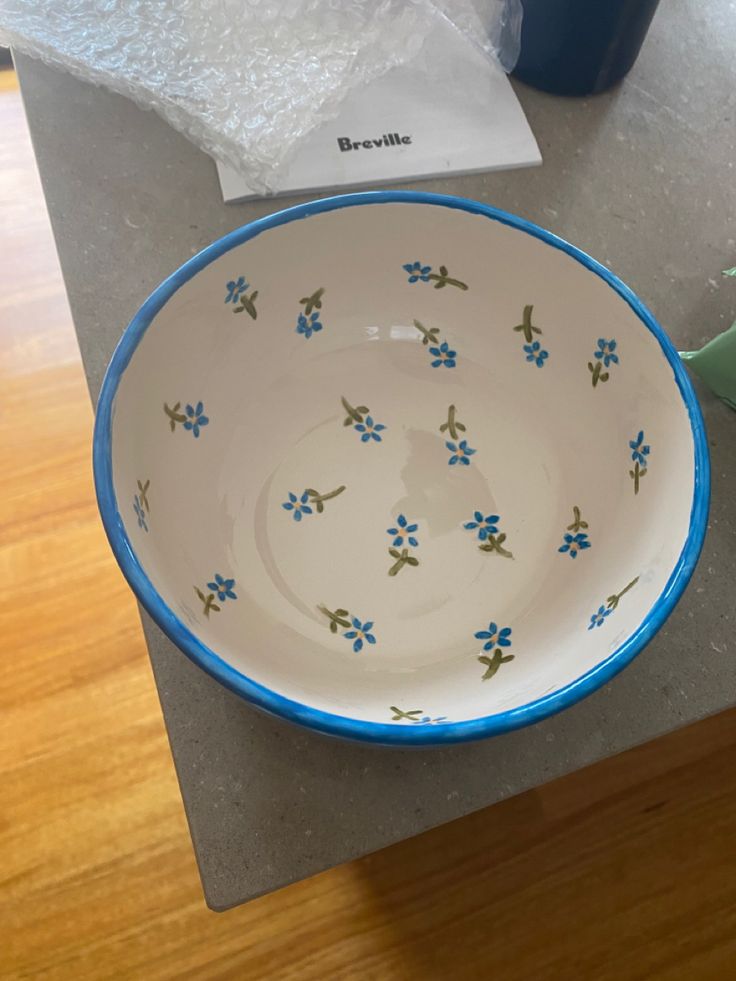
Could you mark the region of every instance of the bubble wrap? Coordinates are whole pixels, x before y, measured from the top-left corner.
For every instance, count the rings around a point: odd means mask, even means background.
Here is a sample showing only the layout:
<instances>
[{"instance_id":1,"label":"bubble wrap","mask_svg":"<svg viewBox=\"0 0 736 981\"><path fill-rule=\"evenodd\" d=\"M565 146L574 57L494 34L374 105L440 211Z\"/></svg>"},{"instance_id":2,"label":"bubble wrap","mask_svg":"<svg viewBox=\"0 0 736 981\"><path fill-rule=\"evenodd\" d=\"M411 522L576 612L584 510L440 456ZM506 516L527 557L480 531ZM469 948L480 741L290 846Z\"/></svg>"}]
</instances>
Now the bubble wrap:
<instances>
[{"instance_id":1,"label":"bubble wrap","mask_svg":"<svg viewBox=\"0 0 736 981\"><path fill-rule=\"evenodd\" d=\"M513 63L518 45L520 0L474 0L432 0L43 0L0 0L0 42L134 99L141 107L153 109L202 148L238 170L254 190L264 193L278 189L279 169L296 151L301 140L318 124L335 116L346 92L413 58L440 17L448 20L507 69Z\"/></svg>"}]
</instances>

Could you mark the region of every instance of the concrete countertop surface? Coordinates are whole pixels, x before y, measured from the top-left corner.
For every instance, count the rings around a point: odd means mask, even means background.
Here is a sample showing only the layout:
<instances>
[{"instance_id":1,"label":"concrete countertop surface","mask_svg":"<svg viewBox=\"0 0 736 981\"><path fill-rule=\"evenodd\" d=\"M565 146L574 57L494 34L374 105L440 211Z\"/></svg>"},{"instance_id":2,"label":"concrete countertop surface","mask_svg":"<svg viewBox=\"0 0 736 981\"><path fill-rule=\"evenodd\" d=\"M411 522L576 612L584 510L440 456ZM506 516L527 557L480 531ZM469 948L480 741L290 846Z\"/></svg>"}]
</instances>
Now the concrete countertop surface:
<instances>
[{"instance_id":1,"label":"concrete countertop surface","mask_svg":"<svg viewBox=\"0 0 736 981\"><path fill-rule=\"evenodd\" d=\"M678 608L652 643L622 674L582 703L538 725L483 742L442 749L394 750L341 742L271 719L242 702L188 661L144 614L143 622L207 902L215 909L227 908L530 788L733 705L736 700L736 414L698 386L711 447L713 488L709 531L700 564ZM697 348L736 318L736 285L720 273L736 262L736 92L733 52L736 48L736 20L730 0L671 0L661 6L636 67L617 90L585 101L557 98L515 85L545 158L541 168L426 181L416 187L486 201L548 227L607 264L643 298L681 350ZM213 162L153 113L140 110L131 101L20 56L16 63L91 393L96 398L107 362L124 327L151 290L178 265L225 232L302 198L223 205Z\"/></svg>"}]
</instances>

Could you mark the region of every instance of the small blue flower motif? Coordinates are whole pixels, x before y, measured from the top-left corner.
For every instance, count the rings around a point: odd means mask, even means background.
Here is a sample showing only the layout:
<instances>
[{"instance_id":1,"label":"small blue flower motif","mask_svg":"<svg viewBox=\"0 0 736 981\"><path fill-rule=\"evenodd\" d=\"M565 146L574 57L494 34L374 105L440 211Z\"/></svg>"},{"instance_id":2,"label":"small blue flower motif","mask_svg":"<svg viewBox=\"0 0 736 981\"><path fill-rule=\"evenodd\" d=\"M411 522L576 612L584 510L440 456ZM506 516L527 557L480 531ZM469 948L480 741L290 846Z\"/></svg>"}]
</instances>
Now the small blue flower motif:
<instances>
[{"instance_id":1,"label":"small blue flower motif","mask_svg":"<svg viewBox=\"0 0 736 981\"><path fill-rule=\"evenodd\" d=\"M308 505L309 496L307 491L305 490L299 499L292 491L288 493L289 500L281 505L285 510L294 512L293 515L294 520L298 522L302 520L302 514L312 514L314 510Z\"/></svg>"},{"instance_id":2,"label":"small blue flower motif","mask_svg":"<svg viewBox=\"0 0 736 981\"><path fill-rule=\"evenodd\" d=\"M452 466L458 464L469 466L470 462L469 457L476 453L475 449L469 447L466 440L462 440L457 444L450 442L446 442L446 446L451 454L447 464Z\"/></svg>"},{"instance_id":3,"label":"small blue flower motif","mask_svg":"<svg viewBox=\"0 0 736 981\"><path fill-rule=\"evenodd\" d=\"M588 630L591 630L602 625L607 617L611 614L612 610L602 605L601 605L596 613L592 614Z\"/></svg>"},{"instance_id":4,"label":"small blue flower motif","mask_svg":"<svg viewBox=\"0 0 736 981\"><path fill-rule=\"evenodd\" d=\"M227 599L237 599L237 596L233 589L236 580L232 578L228 579L215 572L214 581L207 583L208 588L212 591L216 593L219 601L223 602Z\"/></svg>"},{"instance_id":5,"label":"small blue flower motif","mask_svg":"<svg viewBox=\"0 0 736 981\"><path fill-rule=\"evenodd\" d=\"M183 425L186 430L192 431L195 438L198 438L200 434L200 428L209 424L209 418L202 413L204 408L201 400L193 408L191 404L186 404L185 411L187 418Z\"/></svg>"},{"instance_id":6,"label":"small blue flower motif","mask_svg":"<svg viewBox=\"0 0 736 981\"><path fill-rule=\"evenodd\" d=\"M418 529L418 524L408 524L406 517L401 513L397 519L397 527L387 529L388 534L394 536L392 546L401 547L406 543L413 547L418 547L418 540L413 535Z\"/></svg>"},{"instance_id":7,"label":"small blue flower motif","mask_svg":"<svg viewBox=\"0 0 736 981\"><path fill-rule=\"evenodd\" d=\"M456 365L456 351L450 349L447 342L443 342L439 347L433 347L429 348L429 353L435 358L431 363L432 367L436 368L444 365L446 368L454 368Z\"/></svg>"},{"instance_id":8,"label":"small blue flower motif","mask_svg":"<svg viewBox=\"0 0 736 981\"><path fill-rule=\"evenodd\" d=\"M632 461L639 463L642 466L646 466L646 458L650 453L650 445L643 445L644 435L643 431L639 431L636 440L629 441L629 445L632 450Z\"/></svg>"},{"instance_id":9,"label":"small blue flower motif","mask_svg":"<svg viewBox=\"0 0 736 981\"><path fill-rule=\"evenodd\" d=\"M495 622L490 622L488 630L475 633L475 638L481 640L487 641L482 648L487 651L490 650L495 646L502 647L510 647L511 643L510 636L512 632L511 628L507 627L499 630Z\"/></svg>"},{"instance_id":10,"label":"small blue flower motif","mask_svg":"<svg viewBox=\"0 0 736 981\"><path fill-rule=\"evenodd\" d=\"M373 627L373 621L367 621L363 623L356 617L351 618L353 629L344 633L343 636L348 639L353 641L353 649L356 654L362 651L364 639L367 643L372 645L376 643L376 637L370 632Z\"/></svg>"},{"instance_id":11,"label":"small blue flower motif","mask_svg":"<svg viewBox=\"0 0 736 981\"><path fill-rule=\"evenodd\" d=\"M433 718L428 715L426 715L419 719L412 720L412 725L427 725L440 724L449 720L447 717L437 717Z\"/></svg>"},{"instance_id":12,"label":"small blue flower motif","mask_svg":"<svg viewBox=\"0 0 736 981\"><path fill-rule=\"evenodd\" d=\"M321 331L323 326L320 320L318 312L314 312L308 317L302 312L298 316L296 332L303 335L307 339L311 338L313 333Z\"/></svg>"},{"instance_id":13,"label":"small blue flower motif","mask_svg":"<svg viewBox=\"0 0 736 981\"><path fill-rule=\"evenodd\" d=\"M466 530L477 531L479 541L486 541L489 535L498 533L498 528L497 524L500 519L498 515L491 514L484 517L481 511L474 511L474 521L465 523L463 526Z\"/></svg>"},{"instance_id":14,"label":"small blue flower motif","mask_svg":"<svg viewBox=\"0 0 736 981\"><path fill-rule=\"evenodd\" d=\"M432 266L423 266L418 260L413 263L404 264L402 268L409 273L408 283L414 283L420 280L423 282L428 282Z\"/></svg>"},{"instance_id":15,"label":"small blue flower motif","mask_svg":"<svg viewBox=\"0 0 736 981\"><path fill-rule=\"evenodd\" d=\"M539 341L535 341L524 345L524 350L526 353L526 362L533 362L540 368L544 366L545 361L549 356L548 352L540 347L541 345Z\"/></svg>"},{"instance_id":16,"label":"small blue flower motif","mask_svg":"<svg viewBox=\"0 0 736 981\"><path fill-rule=\"evenodd\" d=\"M145 512L140 502L138 495L134 495L134 508L137 518L139 527L143 528L148 533L148 527L146 521L146 517Z\"/></svg>"},{"instance_id":17,"label":"small blue flower motif","mask_svg":"<svg viewBox=\"0 0 736 981\"><path fill-rule=\"evenodd\" d=\"M618 343L613 339L607 341L603 338L598 338L598 349L594 352L595 359L602 360L605 367L609 367L611 363L619 363L619 358L615 351Z\"/></svg>"},{"instance_id":18,"label":"small blue flower motif","mask_svg":"<svg viewBox=\"0 0 736 981\"><path fill-rule=\"evenodd\" d=\"M227 289L228 291L225 299L225 303L234 303L238 302L240 295L248 289L249 285L243 276L239 276L237 280L229 281L227 284Z\"/></svg>"},{"instance_id":19,"label":"small blue flower motif","mask_svg":"<svg viewBox=\"0 0 736 981\"><path fill-rule=\"evenodd\" d=\"M382 424L375 423L372 417L368 415L365 420L365 423L359 423L355 424L354 429L361 434L361 441L365 443L373 440L381 443L382 437L378 434L387 428Z\"/></svg>"},{"instance_id":20,"label":"small blue flower motif","mask_svg":"<svg viewBox=\"0 0 736 981\"><path fill-rule=\"evenodd\" d=\"M578 552L591 547L591 543L589 542L587 533L578 533L574 535L568 533L563 536L563 540L564 544L557 550L561 553L568 553L572 559L576 558Z\"/></svg>"}]
</instances>

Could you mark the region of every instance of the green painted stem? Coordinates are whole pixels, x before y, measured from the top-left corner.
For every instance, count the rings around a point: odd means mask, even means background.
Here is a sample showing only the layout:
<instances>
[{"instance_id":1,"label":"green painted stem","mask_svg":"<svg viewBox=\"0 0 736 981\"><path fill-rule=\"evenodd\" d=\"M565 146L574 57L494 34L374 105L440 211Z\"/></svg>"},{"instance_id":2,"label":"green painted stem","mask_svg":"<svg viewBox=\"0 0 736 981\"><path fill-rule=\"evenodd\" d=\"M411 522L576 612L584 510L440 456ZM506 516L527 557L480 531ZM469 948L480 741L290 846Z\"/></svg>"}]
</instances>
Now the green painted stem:
<instances>
[{"instance_id":1,"label":"green painted stem","mask_svg":"<svg viewBox=\"0 0 736 981\"><path fill-rule=\"evenodd\" d=\"M464 291L468 289L468 285L445 274L440 274L430 273L428 279L436 281L435 289L442 288L447 285L452 285Z\"/></svg>"},{"instance_id":2,"label":"green painted stem","mask_svg":"<svg viewBox=\"0 0 736 981\"><path fill-rule=\"evenodd\" d=\"M522 323L514 327L514 330L523 332L524 338L528 344L532 342L534 333L541 334L541 329L531 324L531 318L533 309L533 305L525 305L523 313Z\"/></svg>"},{"instance_id":3,"label":"green painted stem","mask_svg":"<svg viewBox=\"0 0 736 981\"><path fill-rule=\"evenodd\" d=\"M434 344L439 343L439 328L426 328L416 318L413 322L415 327L419 330L422 335L422 342L426 347L430 342Z\"/></svg>"},{"instance_id":4,"label":"green painted stem","mask_svg":"<svg viewBox=\"0 0 736 981\"><path fill-rule=\"evenodd\" d=\"M335 490L325 494L314 494L311 499L316 503L323 503L328 500L334 498L340 494L346 489L346 485L342 485Z\"/></svg>"},{"instance_id":5,"label":"green painted stem","mask_svg":"<svg viewBox=\"0 0 736 981\"><path fill-rule=\"evenodd\" d=\"M423 710L412 710L405 712L394 706L390 706L390 709L394 714L391 721L396 721L402 719L407 719L412 721L416 721L416 717L421 715Z\"/></svg>"},{"instance_id":6,"label":"green painted stem","mask_svg":"<svg viewBox=\"0 0 736 981\"><path fill-rule=\"evenodd\" d=\"M182 423L186 421L186 415L182 414L177 411L181 403L177 402L173 408L168 407L167 403L164 403L164 411L171 420L173 422Z\"/></svg>"},{"instance_id":7,"label":"green painted stem","mask_svg":"<svg viewBox=\"0 0 736 981\"><path fill-rule=\"evenodd\" d=\"M323 605L319 605L318 610L328 617L332 625L339 625L349 629L351 625L350 621L339 615L338 616L338 611L331 611ZM347 611L340 610L340 613L344 612L346 616L348 615Z\"/></svg>"},{"instance_id":8,"label":"green painted stem","mask_svg":"<svg viewBox=\"0 0 736 981\"><path fill-rule=\"evenodd\" d=\"M614 594L607 599L607 605L610 610L615 610L619 602L623 596L637 584L639 580L639 576L636 576L619 594Z\"/></svg>"},{"instance_id":9,"label":"green painted stem","mask_svg":"<svg viewBox=\"0 0 736 981\"><path fill-rule=\"evenodd\" d=\"M344 396L341 398L341 402L351 420L357 423L363 423L363 416L353 407L348 402Z\"/></svg>"}]
</instances>

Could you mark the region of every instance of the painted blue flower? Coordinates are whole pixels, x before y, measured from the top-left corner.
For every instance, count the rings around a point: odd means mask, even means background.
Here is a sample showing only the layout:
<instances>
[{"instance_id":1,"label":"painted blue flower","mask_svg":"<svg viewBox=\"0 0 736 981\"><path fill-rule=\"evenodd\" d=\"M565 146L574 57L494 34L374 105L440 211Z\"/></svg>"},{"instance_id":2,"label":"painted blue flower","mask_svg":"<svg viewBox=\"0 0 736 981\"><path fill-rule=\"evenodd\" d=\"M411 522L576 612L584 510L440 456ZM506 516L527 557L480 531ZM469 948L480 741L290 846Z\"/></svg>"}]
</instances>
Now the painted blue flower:
<instances>
[{"instance_id":1,"label":"painted blue flower","mask_svg":"<svg viewBox=\"0 0 736 981\"><path fill-rule=\"evenodd\" d=\"M609 367L610 363L619 363L619 358L615 351L618 343L613 339L607 341L603 338L598 338L598 348L595 352L594 355L597 360L602 360L605 367Z\"/></svg>"},{"instance_id":2,"label":"painted blue flower","mask_svg":"<svg viewBox=\"0 0 736 981\"><path fill-rule=\"evenodd\" d=\"M431 266L423 266L418 260L413 263L404 264L402 268L409 273L408 283L414 283L420 280L428 283L431 270Z\"/></svg>"},{"instance_id":3,"label":"painted blue flower","mask_svg":"<svg viewBox=\"0 0 736 981\"><path fill-rule=\"evenodd\" d=\"M432 367L438 367L443 365L448 368L454 368L456 365L456 351L450 349L447 342L443 342L439 347L433 347L429 348L429 353L435 358L431 363Z\"/></svg>"},{"instance_id":4,"label":"painted blue flower","mask_svg":"<svg viewBox=\"0 0 736 981\"><path fill-rule=\"evenodd\" d=\"M306 339L310 338L314 332L318 332L322 330L323 325L319 319L319 314L314 312L308 317L302 312L298 316L296 332L304 335Z\"/></svg>"},{"instance_id":5,"label":"painted blue flower","mask_svg":"<svg viewBox=\"0 0 736 981\"><path fill-rule=\"evenodd\" d=\"M457 444L448 441L446 444L447 449L452 453L448 461L448 465L454 465L458 464L465 465L470 465L469 457L477 452L475 449L469 447L466 440L462 440Z\"/></svg>"},{"instance_id":6,"label":"painted blue flower","mask_svg":"<svg viewBox=\"0 0 736 981\"><path fill-rule=\"evenodd\" d=\"M511 627L506 627L499 630L495 622L490 622L488 630L475 633L475 638L487 641L482 648L487 651L490 650L495 646L502 647L507 647L511 646L510 636L512 632Z\"/></svg>"},{"instance_id":7,"label":"painted blue flower","mask_svg":"<svg viewBox=\"0 0 736 981\"><path fill-rule=\"evenodd\" d=\"M376 643L376 638L370 631L373 627L373 621L367 621L363 623L356 617L352 617L351 620L353 629L344 633L343 636L350 640L353 640L353 649L355 653L360 652L363 647L363 640L372 645Z\"/></svg>"},{"instance_id":8,"label":"painted blue flower","mask_svg":"<svg viewBox=\"0 0 736 981\"><path fill-rule=\"evenodd\" d=\"M395 536L392 544L396 547L401 547L406 543L413 547L418 547L418 540L413 535L418 529L418 524L408 524L406 517L401 513L397 519L397 527L386 529L389 535Z\"/></svg>"},{"instance_id":9,"label":"painted blue flower","mask_svg":"<svg viewBox=\"0 0 736 981\"><path fill-rule=\"evenodd\" d=\"M146 521L146 517L145 512L140 502L138 495L134 495L134 508L137 518L139 527L143 528L148 533L148 527Z\"/></svg>"},{"instance_id":10,"label":"painted blue flower","mask_svg":"<svg viewBox=\"0 0 736 981\"><path fill-rule=\"evenodd\" d=\"M234 578L227 579L219 574L215 573L213 582L207 583L208 588L217 594L217 598L223 603L227 598L234 599L238 599L233 589L235 582Z\"/></svg>"},{"instance_id":11,"label":"painted blue flower","mask_svg":"<svg viewBox=\"0 0 736 981\"><path fill-rule=\"evenodd\" d=\"M643 445L644 435L643 431L639 431L636 440L629 441L629 445L632 450L632 461L637 462L642 466L646 466L646 458L650 453L650 445Z\"/></svg>"},{"instance_id":12,"label":"painted blue flower","mask_svg":"<svg viewBox=\"0 0 736 981\"><path fill-rule=\"evenodd\" d=\"M564 544L557 550L561 553L569 553L572 559L576 558L578 552L591 547L591 543L589 542L587 533L578 533L574 535L568 533L563 536Z\"/></svg>"},{"instance_id":13,"label":"painted blue flower","mask_svg":"<svg viewBox=\"0 0 736 981\"><path fill-rule=\"evenodd\" d=\"M307 491L305 490L299 499L292 491L288 493L289 500L283 503L282 507L286 510L294 512L293 517L295 521L302 521L302 514L312 514L314 510L308 505L309 496Z\"/></svg>"},{"instance_id":14,"label":"painted blue flower","mask_svg":"<svg viewBox=\"0 0 736 981\"><path fill-rule=\"evenodd\" d=\"M466 522L463 526L466 530L477 530L478 534L479 541L486 541L489 535L498 533L497 523L500 519L498 515L491 514L484 517L481 511L474 511L474 520L470 522Z\"/></svg>"},{"instance_id":15,"label":"painted blue flower","mask_svg":"<svg viewBox=\"0 0 736 981\"><path fill-rule=\"evenodd\" d=\"M543 367L545 361L549 356L548 352L540 347L541 345L539 341L535 341L524 345L524 350L526 353L526 362L534 362L539 367Z\"/></svg>"},{"instance_id":16,"label":"painted blue flower","mask_svg":"<svg viewBox=\"0 0 736 981\"><path fill-rule=\"evenodd\" d=\"M370 415L365 418L365 423L358 423L354 425L355 430L361 433L361 441L365 443L370 441L371 439L378 442L382 441L382 437L378 433L386 429L385 425L381 424L375 423Z\"/></svg>"},{"instance_id":17,"label":"painted blue flower","mask_svg":"<svg viewBox=\"0 0 736 981\"><path fill-rule=\"evenodd\" d=\"M602 625L607 617L611 614L612 610L602 605L601 605L596 613L592 614L588 630L591 630Z\"/></svg>"},{"instance_id":18,"label":"painted blue flower","mask_svg":"<svg viewBox=\"0 0 736 981\"><path fill-rule=\"evenodd\" d=\"M203 414L204 409L202 401L199 401L194 408L190 403L185 406L186 420L183 425L186 430L192 431L195 438L198 438L200 434L200 428L209 424L209 418Z\"/></svg>"},{"instance_id":19,"label":"painted blue flower","mask_svg":"<svg viewBox=\"0 0 736 981\"><path fill-rule=\"evenodd\" d=\"M437 717L433 718L428 715L426 715L419 719L412 720L412 724L417 725L424 725L439 724L448 721L448 717Z\"/></svg>"},{"instance_id":20,"label":"painted blue flower","mask_svg":"<svg viewBox=\"0 0 736 981\"><path fill-rule=\"evenodd\" d=\"M238 302L240 295L248 289L249 285L243 276L239 276L237 280L229 281L227 284L227 289L228 291L225 299L225 303L234 303Z\"/></svg>"}]
</instances>

